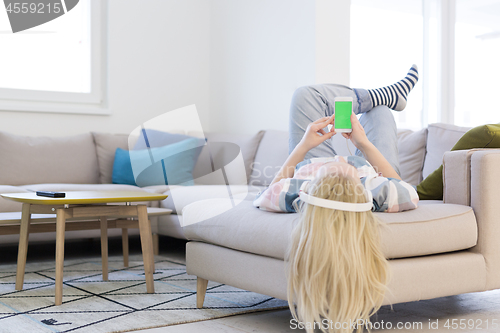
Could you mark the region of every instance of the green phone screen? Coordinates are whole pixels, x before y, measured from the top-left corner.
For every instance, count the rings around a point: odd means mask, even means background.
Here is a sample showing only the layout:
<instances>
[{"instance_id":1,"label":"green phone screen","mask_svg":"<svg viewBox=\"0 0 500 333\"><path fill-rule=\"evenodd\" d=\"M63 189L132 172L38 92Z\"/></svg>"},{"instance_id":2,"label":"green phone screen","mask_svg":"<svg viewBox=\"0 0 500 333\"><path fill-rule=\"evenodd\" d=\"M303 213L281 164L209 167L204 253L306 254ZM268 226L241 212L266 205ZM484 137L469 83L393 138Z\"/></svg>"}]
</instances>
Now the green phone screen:
<instances>
[{"instance_id":1,"label":"green phone screen","mask_svg":"<svg viewBox=\"0 0 500 333\"><path fill-rule=\"evenodd\" d=\"M335 128L344 129L352 129L351 121L350 119L352 111L352 102L350 101L335 101Z\"/></svg>"}]
</instances>

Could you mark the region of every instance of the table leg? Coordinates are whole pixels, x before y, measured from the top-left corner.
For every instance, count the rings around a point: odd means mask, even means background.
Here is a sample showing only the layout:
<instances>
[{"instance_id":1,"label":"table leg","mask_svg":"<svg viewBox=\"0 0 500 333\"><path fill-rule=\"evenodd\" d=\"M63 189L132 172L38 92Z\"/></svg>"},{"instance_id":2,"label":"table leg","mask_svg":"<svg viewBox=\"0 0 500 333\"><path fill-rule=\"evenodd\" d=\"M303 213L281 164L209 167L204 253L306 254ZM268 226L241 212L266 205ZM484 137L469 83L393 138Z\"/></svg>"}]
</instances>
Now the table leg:
<instances>
[{"instance_id":1,"label":"table leg","mask_svg":"<svg viewBox=\"0 0 500 333\"><path fill-rule=\"evenodd\" d=\"M20 229L20 233L18 253L16 283L15 290L22 290L23 288L25 270L27 255L28 246L29 230L31 217L30 208L31 205L24 203L22 207L22 215Z\"/></svg>"},{"instance_id":2,"label":"table leg","mask_svg":"<svg viewBox=\"0 0 500 333\"><path fill-rule=\"evenodd\" d=\"M159 255L159 235L157 233L153 233L152 235L153 243L153 247L154 255Z\"/></svg>"},{"instance_id":3,"label":"table leg","mask_svg":"<svg viewBox=\"0 0 500 333\"><path fill-rule=\"evenodd\" d=\"M100 217L101 239L101 247L102 267L102 271L103 281L108 281L108 240L107 227L108 229L107 221L107 217L103 216L105 217Z\"/></svg>"},{"instance_id":4,"label":"table leg","mask_svg":"<svg viewBox=\"0 0 500 333\"><path fill-rule=\"evenodd\" d=\"M66 214L64 209L57 209L56 226L56 265L55 298L55 305L62 305L63 281L64 252L65 228Z\"/></svg>"},{"instance_id":5,"label":"table leg","mask_svg":"<svg viewBox=\"0 0 500 333\"><path fill-rule=\"evenodd\" d=\"M152 238L151 228L147 213L147 207L144 205L139 205L137 206L139 225L141 242L145 274L146 279L147 293L154 293L154 280L153 276L154 270L154 260Z\"/></svg>"},{"instance_id":6,"label":"table leg","mask_svg":"<svg viewBox=\"0 0 500 333\"><path fill-rule=\"evenodd\" d=\"M122 228L122 249L123 255L124 267L128 267L129 265L129 253L128 234L128 229L126 228Z\"/></svg>"}]
</instances>

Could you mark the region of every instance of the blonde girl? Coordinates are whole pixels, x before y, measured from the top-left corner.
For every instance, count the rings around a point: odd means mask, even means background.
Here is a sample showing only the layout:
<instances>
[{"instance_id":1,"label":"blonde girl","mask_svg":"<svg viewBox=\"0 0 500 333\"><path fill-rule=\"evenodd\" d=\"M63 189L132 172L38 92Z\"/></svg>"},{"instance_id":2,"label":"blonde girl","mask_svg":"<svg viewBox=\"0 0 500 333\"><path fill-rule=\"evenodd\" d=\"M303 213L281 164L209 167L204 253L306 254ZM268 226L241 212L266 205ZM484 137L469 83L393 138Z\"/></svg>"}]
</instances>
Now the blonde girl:
<instances>
[{"instance_id":1,"label":"blonde girl","mask_svg":"<svg viewBox=\"0 0 500 333\"><path fill-rule=\"evenodd\" d=\"M315 326L323 329L327 327L336 332L353 332L353 326L361 332L364 325L380 306L384 297L389 271L388 264L380 248L379 237L379 222L371 211L345 211L331 208L326 205L311 204L307 199L302 198L302 204L299 222L293 232L289 252L287 257L288 299L293 316L304 324L308 332L313 332L314 323L324 323L325 318L327 325ZM364 192L357 190L340 191L336 189L354 189L362 187L359 179L340 171L336 174L327 174L310 182L308 191L309 195L324 200L349 203L367 203L367 197Z\"/></svg>"},{"instance_id":2,"label":"blonde girl","mask_svg":"<svg viewBox=\"0 0 500 333\"><path fill-rule=\"evenodd\" d=\"M301 322L309 333L318 328L325 332L342 332L363 331L363 325L378 309L383 301L390 272L387 261L381 251L379 231L381 225L372 212L396 212L417 208L418 196L415 188L400 179L396 127L390 108L401 111L406 104L406 97L418 80L417 66L412 66L407 76L394 85L374 90L353 89L338 85L319 85L300 88L294 93L290 114L290 155L268 188L257 196L253 204L260 209L276 212L298 212L300 217L293 231L287 257L288 299L292 315ZM333 101L336 96L353 97L352 133L341 133L357 147L356 156L337 156L329 138L335 135ZM402 83L408 88L403 95L399 93ZM355 114L362 114L359 121Z\"/></svg>"}]
</instances>

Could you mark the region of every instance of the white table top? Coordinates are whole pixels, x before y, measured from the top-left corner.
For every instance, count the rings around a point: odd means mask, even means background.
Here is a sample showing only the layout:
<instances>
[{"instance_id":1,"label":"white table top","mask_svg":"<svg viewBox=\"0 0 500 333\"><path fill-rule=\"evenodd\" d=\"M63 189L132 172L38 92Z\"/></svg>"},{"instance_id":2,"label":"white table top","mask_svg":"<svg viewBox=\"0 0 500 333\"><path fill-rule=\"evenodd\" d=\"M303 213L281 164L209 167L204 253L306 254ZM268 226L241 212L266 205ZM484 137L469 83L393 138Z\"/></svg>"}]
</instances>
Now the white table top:
<instances>
[{"instance_id":1,"label":"white table top","mask_svg":"<svg viewBox=\"0 0 500 333\"><path fill-rule=\"evenodd\" d=\"M0 194L3 198L24 203L46 205L81 204L113 203L120 202L158 201L166 199L168 195L160 194L156 194L147 192L131 191L67 191L65 198L54 198L41 196L37 196L36 193L14 193Z\"/></svg>"}]
</instances>

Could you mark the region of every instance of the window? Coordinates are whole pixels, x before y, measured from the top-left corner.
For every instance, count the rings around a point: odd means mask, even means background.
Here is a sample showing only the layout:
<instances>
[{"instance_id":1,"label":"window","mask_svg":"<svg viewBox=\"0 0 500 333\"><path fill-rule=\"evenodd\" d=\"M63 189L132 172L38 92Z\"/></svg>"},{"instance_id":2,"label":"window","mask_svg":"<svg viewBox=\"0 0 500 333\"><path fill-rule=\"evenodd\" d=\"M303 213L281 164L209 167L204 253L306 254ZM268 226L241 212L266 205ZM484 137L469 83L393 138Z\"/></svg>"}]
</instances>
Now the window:
<instances>
[{"instance_id":1,"label":"window","mask_svg":"<svg viewBox=\"0 0 500 333\"><path fill-rule=\"evenodd\" d=\"M369 89L382 87L395 83L403 78L413 63L419 65L420 81L422 77L422 71L423 55L422 51L423 37L422 0L407 0L403 1L391 0L351 0L351 44L350 55L351 67L350 71L351 77L350 85L355 88L364 88ZM398 127L415 128L420 126L422 115L422 84L418 83L409 96L409 102L406 109L401 112L393 112L395 117Z\"/></svg>"},{"instance_id":2,"label":"window","mask_svg":"<svg viewBox=\"0 0 500 333\"><path fill-rule=\"evenodd\" d=\"M463 126L475 126L487 123L496 123L500 122L498 105L491 101L495 97L500 93L500 65L498 61L500 54L500 0L477 0L473 1L457 0L456 4L455 47L455 124Z\"/></svg>"},{"instance_id":3,"label":"window","mask_svg":"<svg viewBox=\"0 0 500 333\"><path fill-rule=\"evenodd\" d=\"M351 0L351 87L374 88L391 84L403 76L405 68L414 62L419 65L420 81L409 97L408 107L402 112L394 114L398 127L417 129L424 127L433 122L446 122L470 127L486 123L498 123L498 108L489 99L500 91L500 82L496 79L500 74L500 66L497 60L500 53L500 0L452 0Z\"/></svg>"},{"instance_id":4,"label":"window","mask_svg":"<svg viewBox=\"0 0 500 333\"><path fill-rule=\"evenodd\" d=\"M0 110L16 110L91 113L106 113L103 107L104 93L103 57L101 44L103 23L101 23L102 1L96 0L80 0L76 6L65 14L49 22L33 28L12 34L6 11L0 10L0 42L2 49L0 57Z\"/></svg>"}]
</instances>

